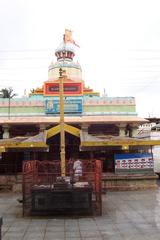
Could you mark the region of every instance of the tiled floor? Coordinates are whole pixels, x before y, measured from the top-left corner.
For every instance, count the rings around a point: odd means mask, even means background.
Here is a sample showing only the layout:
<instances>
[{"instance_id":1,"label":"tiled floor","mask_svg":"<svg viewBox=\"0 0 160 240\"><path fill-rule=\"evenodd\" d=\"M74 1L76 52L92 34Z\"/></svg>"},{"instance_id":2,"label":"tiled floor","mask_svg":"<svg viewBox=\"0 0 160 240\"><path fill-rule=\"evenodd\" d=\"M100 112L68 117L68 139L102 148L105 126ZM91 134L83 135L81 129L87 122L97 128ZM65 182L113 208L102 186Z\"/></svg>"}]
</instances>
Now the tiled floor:
<instances>
[{"instance_id":1,"label":"tiled floor","mask_svg":"<svg viewBox=\"0 0 160 240\"><path fill-rule=\"evenodd\" d=\"M131 192L109 192L105 195L103 195L103 216L99 217L67 218L42 218L38 217L30 218L22 218L22 205L17 200L18 196L11 193L0 193L0 213L3 217L3 221L2 232L3 236L2 240L81 240L79 239L93 240L156 240L160 239L160 188L157 190L135 191Z\"/></svg>"}]
</instances>

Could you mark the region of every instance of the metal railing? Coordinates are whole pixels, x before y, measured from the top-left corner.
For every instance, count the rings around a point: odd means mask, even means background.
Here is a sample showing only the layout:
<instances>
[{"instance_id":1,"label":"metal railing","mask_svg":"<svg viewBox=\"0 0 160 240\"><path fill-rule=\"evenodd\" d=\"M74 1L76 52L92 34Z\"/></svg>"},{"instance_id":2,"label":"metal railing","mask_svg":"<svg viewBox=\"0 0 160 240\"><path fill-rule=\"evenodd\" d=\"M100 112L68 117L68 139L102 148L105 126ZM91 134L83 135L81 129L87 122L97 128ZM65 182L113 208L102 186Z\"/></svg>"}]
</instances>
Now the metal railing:
<instances>
[{"instance_id":1,"label":"metal railing","mask_svg":"<svg viewBox=\"0 0 160 240\"><path fill-rule=\"evenodd\" d=\"M32 195L31 193L34 186L46 186L52 189L52 187L55 183L57 177L61 176L61 174L60 161L42 161L35 160L31 161L27 161L23 162L23 214L25 215L29 215L31 214L32 202ZM83 160L83 175L80 177L82 181L86 182L86 181L92 185L93 193L93 197L94 213L98 215L102 215L102 210L101 187L101 171L102 173L101 165L101 161L99 160ZM69 161L66 161L66 176L72 177L73 162Z\"/></svg>"}]
</instances>

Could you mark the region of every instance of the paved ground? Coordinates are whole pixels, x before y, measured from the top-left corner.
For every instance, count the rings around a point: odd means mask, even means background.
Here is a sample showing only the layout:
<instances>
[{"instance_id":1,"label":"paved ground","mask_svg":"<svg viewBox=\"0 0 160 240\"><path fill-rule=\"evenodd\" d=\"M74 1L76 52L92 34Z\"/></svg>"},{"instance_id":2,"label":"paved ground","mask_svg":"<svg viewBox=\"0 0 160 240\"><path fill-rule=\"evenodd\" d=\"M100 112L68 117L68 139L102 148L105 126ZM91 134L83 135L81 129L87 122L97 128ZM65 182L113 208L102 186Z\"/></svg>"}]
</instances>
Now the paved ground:
<instances>
[{"instance_id":1,"label":"paved ground","mask_svg":"<svg viewBox=\"0 0 160 240\"><path fill-rule=\"evenodd\" d=\"M110 192L103 196L103 216L99 217L75 218L22 218L22 206L17 201L18 196L10 193L0 193L0 213L3 217L4 222L2 227L3 231L3 240L77 240L120 240L159 240L160 238L160 187L159 190L152 190L128 192Z\"/></svg>"}]
</instances>

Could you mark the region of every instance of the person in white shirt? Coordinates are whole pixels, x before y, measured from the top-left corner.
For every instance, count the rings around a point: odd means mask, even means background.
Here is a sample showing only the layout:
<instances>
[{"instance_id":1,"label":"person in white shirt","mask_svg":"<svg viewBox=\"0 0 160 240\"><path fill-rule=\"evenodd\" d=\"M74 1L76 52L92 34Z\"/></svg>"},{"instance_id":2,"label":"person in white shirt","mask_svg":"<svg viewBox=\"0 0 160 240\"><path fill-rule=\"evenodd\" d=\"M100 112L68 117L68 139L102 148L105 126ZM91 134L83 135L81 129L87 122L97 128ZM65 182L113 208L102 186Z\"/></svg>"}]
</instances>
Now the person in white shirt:
<instances>
[{"instance_id":1,"label":"person in white shirt","mask_svg":"<svg viewBox=\"0 0 160 240\"><path fill-rule=\"evenodd\" d=\"M75 176L82 176L82 163L78 158L74 163L73 165L74 175Z\"/></svg>"}]
</instances>

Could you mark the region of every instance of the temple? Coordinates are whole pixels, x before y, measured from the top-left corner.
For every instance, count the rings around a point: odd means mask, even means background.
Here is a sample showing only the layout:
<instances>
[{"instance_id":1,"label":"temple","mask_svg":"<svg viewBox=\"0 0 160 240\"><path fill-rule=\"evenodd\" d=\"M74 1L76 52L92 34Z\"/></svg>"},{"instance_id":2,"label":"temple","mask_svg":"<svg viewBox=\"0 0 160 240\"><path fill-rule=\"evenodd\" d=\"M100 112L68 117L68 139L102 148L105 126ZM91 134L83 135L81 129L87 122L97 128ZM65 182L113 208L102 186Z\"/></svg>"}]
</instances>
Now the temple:
<instances>
[{"instance_id":1,"label":"temple","mask_svg":"<svg viewBox=\"0 0 160 240\"><path fill-rule=\"evenodd\" d=\"M60 79L59 70L63 69L64 106L65 122L64 126L65 134L65 147L66 159L79 158L83 160L98 159L103 162L103 187L110 189L136 188L138 182L140 187L144 187L144 181L150 180L151 186L155 187L155 181L156 177L153 170L153 165L152 146L160 144L160 140L144 140L136 138L139 125L148 121L137 116L135 98L133 97L110 97L107 95L100 96L100 93L85 85L82 75L82 70L80 64L74 60L76 45L72 37L71 31L66 30L62 42L55 51L56 61L51 62L48 69L48 80L43 83L42 86L32 90L28 97L8 99L0 98L0 150L1 154L0 165L0 175L19 175L22 170L22 161L35 159L40 160L56 160L60 159L60 129L59 125L60 117L60 112L59 87ZM132 183L129 186L128 182Z\"/></svg>"}]
</instances>

